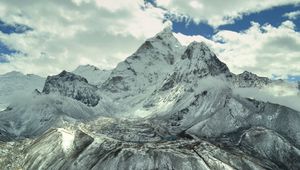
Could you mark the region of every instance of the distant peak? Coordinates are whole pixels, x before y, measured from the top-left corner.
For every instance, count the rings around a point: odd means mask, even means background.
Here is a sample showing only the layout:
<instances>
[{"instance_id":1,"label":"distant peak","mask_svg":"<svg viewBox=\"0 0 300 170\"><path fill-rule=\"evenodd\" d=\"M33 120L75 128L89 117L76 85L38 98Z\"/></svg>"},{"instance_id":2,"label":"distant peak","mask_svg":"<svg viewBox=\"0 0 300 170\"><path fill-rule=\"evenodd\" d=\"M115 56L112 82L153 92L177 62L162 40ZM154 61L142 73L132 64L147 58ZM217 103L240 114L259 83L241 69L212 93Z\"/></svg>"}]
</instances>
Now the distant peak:
<instances>
[{"instance_id":1,"label":"distant peak","mask_svg":"<svg viewBox=\"0 0 300 170\"><path fill-rule=\"evenodd\" d=\"M256 75L253 73L248 71L244 71L244 72L239 75Z\"/></svg>"},{"instance_id":2,"label":"distant peak","mask_svg":"<svg viewBox=\"0 0 300 170\"><path fill-rule=\"evenodd\" d=\"M24 74L20 72L16 71L13 71L9 72L3 75L8 76L24 76Z\"/></svg>"},{"instance_id":3,"label":"distant peak","mask_svg":"<svg viewBox=\"0 0 300 170\"><path fill-rule=\"evenodd\" d=\"M99 68L93 65L87 64L85 65L79 65L75 70L75 71L82 70L88 70L86 69L91 70L99 70Z\"/></svg>"},{"instance_id":4,"label":"distant peak","mask_svg":"<svg viewBox=\"0 0 300 170\"><path fill-rule=\"evenodd\" d=\"M253 73L248 71L244 71L244 72L238 75L238 76L242 77L246 79L255 79L259 78L268 79L269 81L269 78L265 77L261 77Z\"/></svg>"}]
</instances>

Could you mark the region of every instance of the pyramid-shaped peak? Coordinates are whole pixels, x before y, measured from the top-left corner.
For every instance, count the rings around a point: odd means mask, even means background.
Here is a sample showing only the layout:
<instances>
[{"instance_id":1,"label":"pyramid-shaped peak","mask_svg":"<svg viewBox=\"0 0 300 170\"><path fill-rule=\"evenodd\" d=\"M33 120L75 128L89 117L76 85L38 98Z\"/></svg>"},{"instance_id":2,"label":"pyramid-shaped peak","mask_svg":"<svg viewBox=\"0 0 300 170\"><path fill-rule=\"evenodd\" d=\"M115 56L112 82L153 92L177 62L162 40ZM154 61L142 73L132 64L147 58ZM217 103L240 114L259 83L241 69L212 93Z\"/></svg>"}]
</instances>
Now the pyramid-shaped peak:
<instances>
[{"instance_id":1,"label":"pyramid-shaped peak","mask_svg":"<svg viewBox=\"0 0 300 170\"><path fill-rule=\"evenodd\" d=\"M204 42L195 42L195 41L189 44L181 58L181 62L178 62L177 67L176 69L179 74L177 75L183 75L180 77L187 77L188 80L200 78L208 75L215 76L221 74L223 74L227 76L231 75L231 74L226 64L219 60L217 57L209 48Z\"/></svg>"},{"instance_id":2,"label":"pyramid-shaped peak","mask_svg":"<svg viewBox=\"0 0 300 170\"><path fill-rule=\"evenodd\" d=\"M158 33L153 37L146 40L140 47L137 51L136 53L143 53L148 52L153 53L153 49L159 52L160 53L165 53L166 56L169 53L177 53L175 54L181 53L180 56L182 53L184 48L173 34L171 27L167 27L162 30L162 31ZM150 48L150 52L149 50Z\"/></svg>"},{"instance_id":3,"label":"pyramid-shaped peak","mask_svg":"<svg viewBox=\"0 0 300 170\"><path fill-rule=\"evenodd\" d=\"M194 42L190 43L186 49L186 50L182 56L182 59L186 59L186 58L190 59L195 58L208 60L214 58L216 58L216 56L204 42L200 42L192 41Z\"/></svg>"},{"instance_id":4,"label":"pyramid-shaped peak","mask_svg":"<svg viewBox=\"0 0 300 170\"><path fill-rule=\"evenodd\" d=\"M99 68L93 65L88 64L86 65L80 65L73 71L77 72L76 71L91 70L101 70Z\"/></svg>"}]
</instances>

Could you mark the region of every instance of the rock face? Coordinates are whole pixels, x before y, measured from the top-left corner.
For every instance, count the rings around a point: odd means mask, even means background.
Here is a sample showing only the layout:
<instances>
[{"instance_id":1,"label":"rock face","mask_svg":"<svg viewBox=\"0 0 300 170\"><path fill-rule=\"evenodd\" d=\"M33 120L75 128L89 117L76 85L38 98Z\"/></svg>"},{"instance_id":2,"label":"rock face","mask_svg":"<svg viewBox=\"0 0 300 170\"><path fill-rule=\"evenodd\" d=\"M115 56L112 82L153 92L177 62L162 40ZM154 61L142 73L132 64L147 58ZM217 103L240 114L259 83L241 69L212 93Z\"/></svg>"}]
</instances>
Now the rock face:
<instances>
[{"instance_id":1,"label":"rock face","mask_svg":"<svg viewBox=\"0 0 300 170\"><path fill-rule=\"evenodd\" d=\"M63 96L71 97L72 98L82 102L83 103L89 106L96 106L101 98L96 94L97 88L94 86L89 84L87 80L83 77L64 71L59 74L55 76L48 76L46 80L45 85L43 89L43 93L48 94L53 93L57 93Z\"/></svg>"},{"instance_id":2,"label":"rock face","mask_svg":"<svg viewBox=\"0 0 300 170\"><path fill-rule=\"evenodd\" d=\"M12 145L4 142L1 146L5 152L0 154L0 158L7 156L0 164L5 169L11 169L21 167L28 169L128 169L132 170L169 169L188 169L193 170L204 169L275 169L289 169L296 170L300 169L300 112L280 105L242 97L232 92L234 88L262 88L275 82L267 78L261 77L249 72L236 75L230 72L225 63L221 62L205 43L192 42L188 47L181 46L168 28L149 39L132 55L113 69L105 81L96 86L89 84L86 78L64 71L58 75L48 77L42 93L36 91L32 100L26 100L12 105L0 114L0 140L5 141L18 139ZM98 70L90 66L86 66L84 70ZM110 113L105 115L97 109L101 109ZM10 153L21 155L14 159Z\"/></svg>"},{"instance_id":3,"label":"rock face","mask_svg":"<svg viewBox=\"0 0 300 170\"><path fill-rule=\"evenodd\" d=\"M240 87L256 87L260 88L269 84L273 82L268 78L266 77L260 77L255 74L252 73L247 71L244 71L244 72L235 76L233 76L232 81L235 86Z\"/></svg>"}]
</instances>

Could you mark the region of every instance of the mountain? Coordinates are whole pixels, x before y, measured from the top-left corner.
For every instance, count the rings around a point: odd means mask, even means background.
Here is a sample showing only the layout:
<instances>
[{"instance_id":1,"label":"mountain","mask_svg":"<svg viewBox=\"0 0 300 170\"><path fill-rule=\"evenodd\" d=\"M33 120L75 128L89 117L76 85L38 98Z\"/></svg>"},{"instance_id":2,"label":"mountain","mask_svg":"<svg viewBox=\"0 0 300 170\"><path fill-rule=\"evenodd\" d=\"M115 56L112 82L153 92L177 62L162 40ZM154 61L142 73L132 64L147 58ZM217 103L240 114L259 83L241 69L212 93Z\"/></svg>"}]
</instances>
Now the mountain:
<instances>
[{"instance_id":1,"label":"mountain","mask_svg":"<svg viewBox=\"0 0 300 170\"><path fill-rule=\"evenodd\" d=\"M185 83L191 85L202 78L208 76L218 76L216 75L232 76L227 66L218 59L214 53L210 50L206 44L202 43L192 42L186 49L184 53L181 57L181 60L176 63L175 70L171 75L164 83L161 90L166 90L173 87L179 83Z\"/></svg>"},{"instance_id":2,"label":"mountain","mask_svg":"<svg viewBox=\"0 0 300 170\"><path fill-rule=\"evenodd\" d=\"M269 78L265 77L260 77L255 74L252 73L247 71L245 71L242 73L234 76L232 81L234 82L232 83L238 87L256 87L260 88L267 85L272 83L272 82Z\"/></svg>"},{"instance_id":3,"label":"mountain","mask_svg":"<svg viewBox=\"0 0 300 170\"><path fill-rule=\"evenodd\" d=\"M42 134L49 129L53 127L61 127L67 122L88 121L100 115L104 115L107 113L114 112L114 108L109 101L99 95L98 95L96 86L89 84L85 78L63 70L60 74L52 76L47 76L42 93L36 90L24 95L14 99L7 108L0 113L0 139L4 141L9 141L17 139L29 138L37 136Z\"/></svg>"},{"instance_id":4,"label":"mountain","mask_svg":"<svg viewBox=\"0 0 300 170\"><path fill-rule=\"evenodd\" d=\"M64 71L57 75L47 77L42 93L36 91L30 95L16 100L4 111L0 112L0 147L4 151L0 153L0 166L4 169L143 169L247 169L300 169L300 112L285 106L242 96L236 93L236 89L255 89L260 90L282 85L278 82L247 72L236 75L221 61L205 43L193 42L186 47L182 46L173 35L170 29L165 29L139 47L135 53L116 66L106 78L99 77L103 82L90 84L88 80L98 80L92 66L81 66L79 70L86 70L87 75L82 76Z\"/></svg>"},{"instance_id":5,"label":"mountain","mask_svg":"<svg viewBox=\"0 0 300 170\"><path fill-rule=\"evenodd\" d=\"M180 57L184 49L178 41L173 35L171 30L167 28L152 38L148 39L144 44L142 44L134 54L130 56L124 61L118 64L116 68L112 70L112 72L107 80L103 84L101 87L104 91L108 92L114 99L119 100L130 98L137 98L137 100L141 100L144 98L141 94L146 94L151 93L155 90L156 86L160 84L163 80L173 69L175 64ZM139 102L134 99L136 103ZM137 97L140 96L142 99Z\"/></svg>"},{"instance_id":6,"label":"mountain","mask_svg":"<svg viewBox=\"0 0 300 170\"><path fill-rule=\"evenodd\" d=\"M25 75L19 72L14 71L1 75L0 76L0 111L5 109L13 100L22 94L23 95L29 94L33 92L36 89L42 89L44 84L45 78L36 75L30 74Z\"/></svg>"},{"instance_id":7,"label":"mountain","mask_svg":"<svg viewBox=\"0 0 300 170\"><path fill-rule=\"evenodd\" d=\"M100 85L105 81L107 80L111 72L111 70L101 70L98 68L94 66L90 65L80 65L73 71L72 72L77 75L81 76L87 79L90 84L95 85Z\"/></svg>"},{"instance_id":8,"label":"mountain","mask_svg":"<svg viewBox=\"0 0 300 170\"><path fill-rule=\"evenodd\" d=\"M43 93L48 94L53 93L57 93L60 95L70 97L79 101L89 106L96 106L98 103L100 99L96 92L97 90L96 86L89 84L87 80L86 79L82 77L66 71L62 71L60 74L53 76L48 76L45 83L43 90Z\"/></svg>"}]
</instances>

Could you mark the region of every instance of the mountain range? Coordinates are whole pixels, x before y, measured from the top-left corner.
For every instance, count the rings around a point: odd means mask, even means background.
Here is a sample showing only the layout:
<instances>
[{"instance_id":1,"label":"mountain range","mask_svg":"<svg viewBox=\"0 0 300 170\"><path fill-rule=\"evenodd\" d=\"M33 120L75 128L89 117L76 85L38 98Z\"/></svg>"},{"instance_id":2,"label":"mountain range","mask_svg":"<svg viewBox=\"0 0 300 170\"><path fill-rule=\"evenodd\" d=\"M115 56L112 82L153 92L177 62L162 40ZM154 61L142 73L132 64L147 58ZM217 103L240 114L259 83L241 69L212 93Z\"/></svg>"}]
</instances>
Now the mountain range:
<instances>
[{"instance_id":1,"label":"mountain range","mask_svg":"<svg viewBox=\"0 0 300 170\"><path fill-rule=\"evenodd\" d=\"M298 84L279 80L272 80L247 71L240 74L234 74L230 70L204 42L193 42L187 46L181 45L170 29L166 28L155 36L146 40L135 52L111 70L102 70L90 65L80 66L72 72L64 71L46 78L14 72L0 76L0 104L3 108L0 114L0 167L7 169L126 169L134 170L147 169L250 169L300 169L300 108L295 105L279 100L265 101L260 94L271 93L275 96L282 97L293 94L293 101L300 101Z\"/></svg>"}]
</instances>

